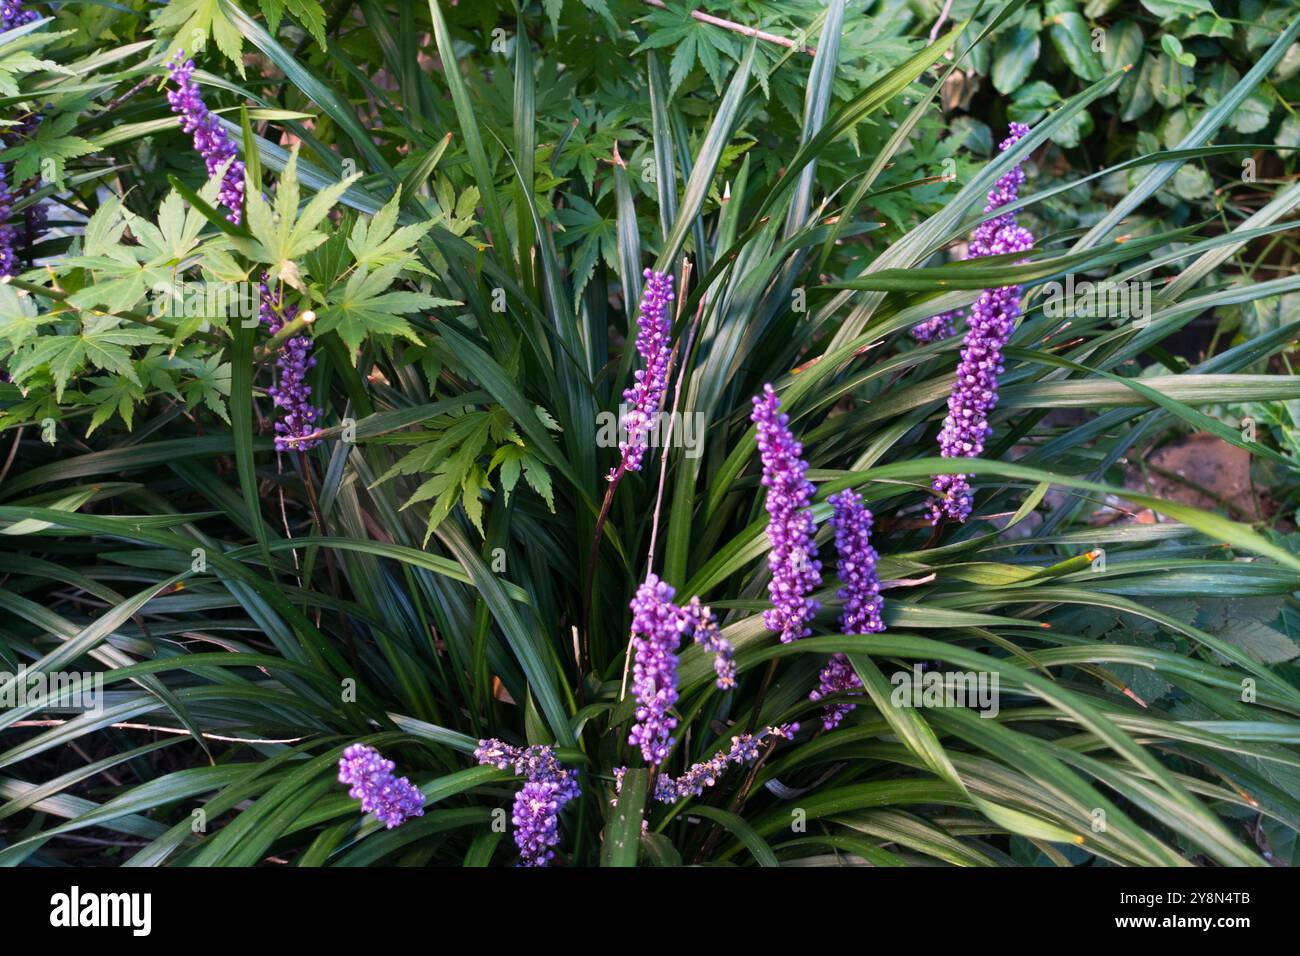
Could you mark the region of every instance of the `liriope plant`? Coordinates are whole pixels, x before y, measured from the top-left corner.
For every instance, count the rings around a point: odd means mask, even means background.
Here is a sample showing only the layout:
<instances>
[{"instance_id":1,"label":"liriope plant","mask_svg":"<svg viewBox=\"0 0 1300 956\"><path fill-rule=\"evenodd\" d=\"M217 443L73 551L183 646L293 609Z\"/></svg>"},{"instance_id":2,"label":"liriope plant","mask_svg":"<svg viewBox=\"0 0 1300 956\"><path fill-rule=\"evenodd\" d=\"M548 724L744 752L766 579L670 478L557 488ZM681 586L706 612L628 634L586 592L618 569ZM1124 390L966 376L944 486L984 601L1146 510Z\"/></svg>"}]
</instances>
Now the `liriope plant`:
<instances>
[{"instance_id":1,"label":"liriope plant","mask_svg":"<svg viewBox=\"0 0 1300 956\"><path fill-rule=\"evenodd\" d=\"M841 2L831 3L812 65L803 131L777 180L758 182L747 159L719 189L716 172L737 132L763 120L750 53L729 78L703 139L683 142L656 63L645 60L645 81L663 121L652 124L660 216L643 217L617 154L609 157L619 262L585 270L556 234L536 172L534 53L521 28L515 45L513 130L481 125L474 65L442 75L482 215L471 227L426 184L442 153L413 181L389 166L352 181L283 148L245 122L228 130L248 168L240 224L214 208L228 164L199 192L178 180L166 214L189 235L195 270L283 280L306 308L267 337L236 321L197 329L229 343L229 427L187 434L174 415L127 439L66 451L14 440L25 465L0 483L0 600L5 660L40 674L83 668L104 675L103 708L78 715L62 699L14 707L0 716L0 820L40 818L0 851L6 864L55 860L61 838L92 827L117 835L127 865L639 864L1257 865L1299 825L1296 645L1247 607L1287 605L1300 561L1278 534L1122 487L1122 464L1163 431L1191 426L1275 461L1283 456L1199 408L1298 397L1294 379L1267 371L1297 333L1295 322L1258 334L1184 369L1160 345L1197 315L1294 291L1295 277L1228 283L1222 269L1254 239L1281 233L1300 195L1293 187L1232 228L1178 228L1128 219L1184 165L1248 149L1209 141L1300 34L1293 24L1175 149L1134 160L1135 188L1088 231L1024 240L1038 205L1079 184L1034 179L1009 203L989 197L1123 73L1107 76L1012 141L935 212L883 243L871 243L873 189L963 57L962 23L831 111ZM255 370L296 334L313 340L311 447L275 447L254 412L271 408ZM1060 318L1047 306L1050 282L1083 273L1129 283L1167 275L1142 323L1101 315ZM400 329L343 308L361 261L381 248L404 267L387 276L411 316ZM898 124L887 148L822 196L817 161L860 122L888 116ZM62 284L11 281L5 315L64 323L127 305L63 298ZM245 34L351 136L340 101L251 18ZM55 275L96 268L95 251L124 222L147 245L148 220L110 207ZM984 710L947 705L965 674L998 679ZM935 265L943 252L983 227L991 253ZM456 63L456 41L436 0L429 16L442 63ZM114 746L42 778L59 747ZM918 344L913 328L962 309L964 320ZM826 275L844 243L865 243L857 269ZM1090 523L1091 514L1134 508L1163 521ZM623 442L602 440L599 415L621 414ZM40 598L69 588L83 600L53 611ZM58 375L28 354L15 377ZM350 228L323 235L333 205Z\"/></svg>"}]
</instances>

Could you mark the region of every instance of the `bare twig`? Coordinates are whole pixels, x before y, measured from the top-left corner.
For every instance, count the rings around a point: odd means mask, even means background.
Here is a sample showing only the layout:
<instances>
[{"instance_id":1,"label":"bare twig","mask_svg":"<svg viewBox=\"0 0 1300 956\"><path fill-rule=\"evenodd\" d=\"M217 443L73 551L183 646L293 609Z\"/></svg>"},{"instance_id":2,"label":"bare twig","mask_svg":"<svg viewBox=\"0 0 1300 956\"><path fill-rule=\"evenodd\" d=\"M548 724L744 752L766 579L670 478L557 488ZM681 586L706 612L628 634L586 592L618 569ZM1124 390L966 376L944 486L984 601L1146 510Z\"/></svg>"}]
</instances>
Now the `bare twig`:
<instances>
[{"instance_id":1,"label":"bare twig","mask_svg":"<svg viewBox=\"0 0 1300 956\"><path fill-rule=\"evenodd\" d=\"M932 44L937 38L939 33L951 10L953 0L946 0L938 18L931 30L929 36L929 40Z\"/></svg>"},{"instance_id":2,"label":"bare twig","mask_svg":"<svg viewBox=\"0 0 1300 956\"><path fill-rule=\"evenodd\" d=\"M104 109L106 113L112 111L125 102L154 83L157 79L156 75L151 74L143 78L134 86L107 104Z\"/></svg>"},{"instance_id":3,"label":"bare twig","mask_svg":"<svg viewBox=\"0 0 1300 956\"><path fill-rule=\"evenodd\" d=\"M227 736L204 732L198 732L202 737L220 742L258 744L290 744L310 739L306 736L292 738L278 739L246 738ZM138 723L121 722L107 725L114 729L138 730L187 736L192 736L191 730ZM11 726L20 727L52 727L61 726L70 722L65 719L19 720Z\"/></svg>"},{"instance_id":4,"label":"bare twig","mask_svg":"<svg viewBox=\"0 0 1300 956\"><path fill-rule=\"evenodd\" d=\"M3 483L13 463L24 429L21 425L16 431L11 447L3 468L0 468L0 483Z\"/></svg>"},{"instance_id":5,"label":"bare twig","mask_svg":"<svg viewBox=\"0 0 1300 956\"><path fill-rule=\"evenodd\" d=\"M816 55L816 48L805 44L801 46L794 40L711 15L694 9L690 15L697 21L719 27L748 37L752 37L780 45L786 48L811 55ZM661 9L668 9L663 0L642 0L645 4Z\"/></svg>"}]
</instances>

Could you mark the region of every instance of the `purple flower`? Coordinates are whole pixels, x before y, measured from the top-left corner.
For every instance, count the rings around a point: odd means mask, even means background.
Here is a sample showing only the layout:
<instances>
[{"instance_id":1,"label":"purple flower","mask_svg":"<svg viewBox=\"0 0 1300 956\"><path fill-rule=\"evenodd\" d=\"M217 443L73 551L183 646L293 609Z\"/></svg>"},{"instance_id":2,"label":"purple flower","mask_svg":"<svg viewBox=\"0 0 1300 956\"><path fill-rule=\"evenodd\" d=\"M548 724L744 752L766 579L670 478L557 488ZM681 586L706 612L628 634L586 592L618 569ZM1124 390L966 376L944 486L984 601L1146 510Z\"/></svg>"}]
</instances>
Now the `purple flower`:
<instances>
[{"instance_id":1,"label":"purple flower","mask_svg":"<svg viewBox=\"0 0 1300 956\"><path fill-rule=\"evenodd\" d=\"M872 515L864 506L860 495L847 489L829 498L834 509L832 520L839 559L837 571L843 586L837 594L843 602L840 630L847 635L877 633L885 629L881 614L883 602L879 594L879 583L876 570L877 554L870 542ZM847 657L841 653L835 653L820 674L819 687L810 693L809 699L814 701L861 688L862 684ZM827 704L823 712L823 728L833 730L856 705L848 703Z\"/></svg>"},{"instance_id":2,"label":"purple flower","mask_svg":"<svg viewBox=\"0 0 1300 956\"><path fill-rule=\"evenodd\" d=\"M947 338L954 334L956 321L962 316L963 310L959 309L948 312L944 312L918 323L912 330L913 337L920 343L925 344Z\"/></svg>"},{"instance_id":3,"label":"purple flower","mask_svg":"<svg viewBox=\"0 0 1300 956\"><path fill-rule=\"evenodd\" d=\"M990 251L1000 230L1006 226L1014 224L1013 214L1004 214L981 223L975 228L968 250L967 259L997 254ZM988 195L984 213L990 213L1018 199L1018 190L1026 178L1021 164L1017 164L1000 178ZM914 338L922 344L950 337L955 331L955 321L963 315L963 310L959 309L939 314L918 324L912 331ZM1000 145L1000 151L1005 152L1029 132L1029 126L1019 123L1010 123L1008 137Z\"/></svg>"},{"instance_id":4,"label":"purple flower","mask_svg":"<svg viewBox=\"0 0 1300 956\"><path fill-rule=\"evenodd\" d=\"M819 674L819 687L809 694L809 700L818 701L834 695L852 691L862 687L861 682L847 657L842 653L835 653ZM824 729L828 731L835 729L844 717L855 708L854 704L843 702L828 705L824 708L822 719Z\"/></svg>"},{"instance_id":5,"label":"purple flower","mask_svg":"<svg viewBox=\"0 0 1300 956\"><path fill-rule=\"evenodd\" d=\"M677 649L688 624L680 609L672 603L675 590L650 572L631 602L633 644L635 654L633 668L633 689L637 701L636 718L629 737L629 743L640 747L646 763L657 765L665 759L674 741L672 732L678 722L669 712L678 699L677 682Z\"/></svg>"},{"instance_id":6,"label":"purple flower","mask_svg":"<svg viewBox=\"0 0 1300 956\"><path fill-rule=\"evenodd\" d=\"M879 582L876 570L878 556L871 544L872 514L864 505L861 496L848 488L828 499L834 510L832 520L838 557L837 572L843 586L837 595L844 601L841 622L842 633L850 635L882 632L885 628L881 615L883 602L879 594Z\"/></svg>"},{"instance_id":7,"label":"purple flower","mask_svg":"<svg viewBox=\"0 0 1300 956\"><path fill-rule=\"evenodd\" d=\"M48 217L48 213L43 201L36 201L29 204L24 211L23 246L29 263L34 259L30 250L39 242L45 229ZM39 113L29 112L18 122L4 129L0 136L0 141L7 147L16 146L32 136L44 118ZM15 192L20 196L24 196L39 188L38 180L32 179ZM25 19L14 22L13 27L37 18L38 14L27 10L30 15ZM14 196L11 192L9 198L11 207Z\"/></svg>"},{"instance_id":8,"label":"purple flower","mask_svg":"<svg viewBox=\"0 0 1300 956\"><path fill-rule=\"evenodd\" d=\"M394 763L386 759L374 749L362 744L353 744L344 750L339 763L338 782L350 786L349 797L360 800L362 812L372 813L390 829L398 826L409 818L423 816L424 794L405 777L397 778L393 776Z\"/></svg>"},{"instance_id":9,"label":"purple flower","mask_svg":"<svg viewBox=\"0 0 1300 956\"><path fill-rule=\"evenodd\" d=\"M512 820L515 827L514 837L521 856L521 865L531 867L546 867L554 856L552 848L559 843L558 818L559 803L554 786L541 782L528 782L518 791L514 802Z\"/></svg>"},{"instance_id":10,"label":"purple flower","mask_svg":"<svg viewBox=\"0 0 1300 956\"><path fill-rule=\"evenodd\" d=\"M722 690L728 690L734 687L736 682L736 671L733 648L729 641L722 637L716 615L706 606L702 606L698 597L693 597L682 610L687 622L688 628L693 632L694 642L701 645L715 657L713 662L716 676L716 686Z\"/></svg>"},{"instance_id":11,"label":"purple flower","mask_svg":"<svg viewBox=\"0 0 1300 956\"><path fill-rule=\"evenodd\" d=\"M813 538L815 524L808 506L815 488L806 478L807 463L801 459L802 447L788 430L788 416L779 412L780 402L769 383L761 396L754 397L752 419L757 427L757 443L763 466L762 485L767 488L766 507L769 517L767 533L770 545L768 560L771 576L768 587L772 608L764 612L764 621L769 629L780 632L782 643L788 643L811 634L810 624L820 605L809 596L821 583L820 564Z\"/></svg>"},{"instance_id":12,"label":"purple flower","mask_svg":"<svg viewBox=\"0 0 1300 956\"><path fill-rule=\"evenodd\" d=\"M757 734L743 734L733 737L730 748L716 754L708 760L692 765L681 776L674 778L661 774L656 781L654 798L663 803L672 803L689 796L700 796L706 788L714 785L730 764L742 765L753 762L761 753L761 745L768 737L778 737L791 740L800 728L797 723L769 727ZM615 772L616 791L620 792L625 768L617 768Z\"/></svg>"},{"instance_id":13,"label":"purple flower","mask_svg":"<svg viewBox=\"0 0 1300 956\"><path fill-rule=\"evenodd\" d=\"M987 418L998 402L998 378L1004 369L1002 355L1020 312L1021 286L1008 286L982 291L972 308L946 416L939 438L942 457L979 457L992 430ZM1004 214L979 224L971 241L972 255L985 256L1012 254L1027 251L1035 244L1032 233L1016 224L1013 214ZM972 492L967 474L936 475L932 486L935 496L930 503L930 521L936 524L945 517L963 523L972 512ZM1014 201L1025 176L1019 164L1001 178L989 194L985 212L992 212ZM1012 123L1009 136L1000 146L1005 151L1029 131L1027 125Z\"/></svg>"},{"instance_id":14,"label":"purple flower","mask_svg":"<svg viewBox=\"0 0 1300 956\"><path fill-rule=\"evenodd\" d=\"M39 19L41 15L37 12L26 8L20 0L0 0L0 31L7 31Z\"/></svg>"},{"instance_id":15,"label":"purple flower","mask_svg":"<svg viewBox=\"0 0 1300 956\"><path fill-rule=\"evenodd\" d=\"M678 649L685 634L693 634L694 641L713 655L717 687L725 691L734 687L736 672L732 646L721 634L716 615L695 596L682 608L673 603L674 589L650 572L632 600L633 689L637 702L636 719L629 737L629 743L640 747L647 763L658 765L666 758L674 742L672 731L678 723L670 712L678 697L677 683Z\"/></svg>"},{"instance_id":16,"label":"purple flower","mask_svg":"<svg viewBox=\"0 0 1300 956\"><path fill-rule=\"evenodd\" d=\"M619 446L622 454L620 466L610 471L609 479L613 480L620 470L639 471L645 451L647 434L653 425L666 389L671 349L671 320L668 307L674 299L673 276L646 269L643 274L646 282L640 304L640 317L635 345L647 366L634 372L635 384L623 392L623 400L632 407L622 415L621 425L627 437Z\"/></svg>"},{"instance_id":17,"label":"purple flower","mask_svg":"<svg viewBox=\"0 0 1300 956\"><path fill-rule=\"evenodd\" d=\"M209 178L225 168L218 197L220 202L230 210L226 219L235 224L240 223L245 181L245 170L243 162L237 159L238 149L214 113L210 112L204 102L198 85L192 78L195 68L194 62L179 51L172 62L168 64L171 79L179 88L167 91L167 98L174 113L180 114L182 130L193 135L193 146L205 160Z\"/></svg>"},{"instance_id":18,"label":"purple flower","mask_svg":"<svg viewBox=\"0 0 1300 956\"><path fill-rule=\"evenodd\" d=\"M521 855L521 866L546 867L554 856L553 847L559 843L558 823L560 810L566 803L580 795L577 770L565 770L556 757L552 748L545 746L515 747L496 739L483 739L474 752L478 764L493 766L500 770L510 769L527 780L516 796L513 807L512 821L515 827L514 838Z\"/></svg>"},{"instance_id":19,"label":"purple flower","mask_svg":"<svg viewBox=\"0 0 1300 956\"><path fill-rule=\"evenodd\" d=\"M15 239L16 235L14 227L7 222L12 212L12 198L9 190L4 166L0 164L0 278L8 278L16 273Z\"/></svg>"},{"instance_id":20,"label":"purple flower","mask_svg":"<svg viewBox=\"0 0 1300 956\"><path fill-rule=\"evenodd\" d=\"M319 409L310 402L312 389L306 382L307 372L317 364L311 354L312 338L305 336L294 336L281 343L277 363L277 384L267 390L275 406L283 411L282 419L275 423L275 446L278 453L293 450L307 451L319 444L319 439L313 437ZM284 303L282 291L271 293L264 273L260 287L259 316L273 336L297 316L297 309Z\"/></svg>"},{"instance_id":21,"label":"purple flower","mask_svg":"<svg viewBox=\"0 0 1300 956\"><path fill-rule=\"evenodd\" d=\"M983 291L973 306L948 406L948 413L939 436L941 456L947 458L980 456L992 430L987 418L998 402L998 377L1003 371L1003 349L1009 340L1020 311L1021 286L1010 286ZM944 517L963 523L972 511L972 491L966 474L936 475L932 486L935 496L930 503L930 522L937 523ZM1013 225L1004 228L992 244L999 254L1028 251L1033 245L1033 237L1023 228Z\"/></svg>"}]
</instances>

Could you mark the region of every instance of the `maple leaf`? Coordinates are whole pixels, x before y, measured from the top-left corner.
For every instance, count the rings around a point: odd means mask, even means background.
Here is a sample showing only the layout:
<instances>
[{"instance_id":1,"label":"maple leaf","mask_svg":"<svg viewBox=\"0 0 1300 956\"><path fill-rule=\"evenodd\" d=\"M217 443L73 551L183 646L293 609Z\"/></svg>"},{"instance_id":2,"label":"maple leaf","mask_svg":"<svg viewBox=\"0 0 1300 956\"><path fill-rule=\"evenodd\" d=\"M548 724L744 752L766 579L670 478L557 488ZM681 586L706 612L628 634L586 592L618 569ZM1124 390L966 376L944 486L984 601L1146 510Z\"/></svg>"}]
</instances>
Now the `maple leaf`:
<instances>
[{"instance_id":1,"label":"maple leaf","mask_svg":"<svg viewBox=\"0 0 1300 956\"><path fill-rule=\"evenodd\" d=\"M79 136L71 135L67 131L77 124L79 117L74 111L57 115L36 127L32 134L22 142L7 151L6 160L13 163L12 178L15 183L39 176L45 181L62 182L67 160L95 152L96 146Z\"/></svg>"},{"instance_id":2,"label":"maple leaf","mask_svg":"<svg viewBox=\"0 0 1300 956\"><path fill-rule=\"evenodd\" d=\"M425 293L405 290L388 291L404 267L401 261L371 271L363 267L353 273L341 291L337 289L332 290L318 317L319 331L336 331L355 358L366 335L401 335L416 344L421 344L421 340L402 315L443 306L460 305L455 301L436 297Z\"/></svg>"},{"instance_id":3,"label":"maple leaf","mask_svg":"<svg viewBox=\"0 0 1300 956\"><path fill-rule=\"evenodd\" d=\"M149 29L173 38L164 55L164 62L184 48L191 56L209 35L214 39L218 48L237 69L241 77L245 75L242 54L242 35L222 9L220 0L172 0L164 5Z\"/></svg>"},{"instance_id":4,"label":"maple leaf","mask_svg":"<svg viewBox=\"0 0 1300 956\"><path fill-rule=\"evenodd\" d=\"M347 244L354 256L358 266L368 267L381 266L397 262L408 262L412 257L409 249L433 227L436 219L396 228L400 204L401 191L400 186L388 203L370 219L358 217Z\"/></svg>"},{"instance_id":5,"label":"maple leaf","mask_svg":"<svg viewBox=\"0 0 1300 956\"><path fill-rule=\"evenodd\" d=\"M232 244L248 258L267 265L270 280L282 280L301 291L306 289L295 260L316 248L329 237L317 228L349 187L360 177L355 174L318 191L300 212L297 170L298 150L295 146L280 177L272 207L257 190L249 190L246 196L247 224L253 239L234 238Z\"/></svg>"}]
</instances>

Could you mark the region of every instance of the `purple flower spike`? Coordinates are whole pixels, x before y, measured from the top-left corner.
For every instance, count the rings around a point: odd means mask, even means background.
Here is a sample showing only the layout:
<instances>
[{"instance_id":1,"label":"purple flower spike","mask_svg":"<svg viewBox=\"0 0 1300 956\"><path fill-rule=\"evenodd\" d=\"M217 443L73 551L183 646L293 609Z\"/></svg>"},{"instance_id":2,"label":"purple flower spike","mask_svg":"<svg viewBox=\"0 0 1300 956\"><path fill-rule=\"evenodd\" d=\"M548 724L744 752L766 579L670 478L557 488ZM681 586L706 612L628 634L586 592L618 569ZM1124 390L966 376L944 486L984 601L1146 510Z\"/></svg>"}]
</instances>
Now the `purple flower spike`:
<instances>
[{"instance_id":1,"label":"purple flower spike","mask_svg":"<svg viewBox=\"0 0 1300 956\"><path fill-rule=\"evenodd\" d=\"M821 568L813 538L815 527L809 506L815 487L806 479L807 463L801 459L802 447L793 437L788 427L788 416L779 412L780 402L769 383L761 396L755 396L752 418L757 427L757 443L763 466L762 484L767 489L766 504L769 520L767 532L771 549L767 558L772 577L768 586L772 608L763 613L768 629L780 632L782 643L789 643L811 634L810 624L820 606L810 595L821 583Z\"/></svg>"},{"instance_id":2,"label":"purple flower spike","mask_svg":"<svg viewBox=\"0 0 1300 956\"><path fill-rule=\"evenodd\" d=\"M1007 226L1014 225L1014 215L1005 214L981 223L974 230L967 254L968 259L998 254L992 250L998 233ZM990 213L1015 201L1026 176L1021 164L1017 164L999 179L993 190L988 193L984 213ZM920 323L911 330L914 338L922 344L950 337L955 333L955 321L962 316L963 310L956 310L935 316ZM1026 124L1010 123L1009 135L1000 145L1000 151L1006 152L1030 131Z\"/></svg>"},{"instance_id":3,"label":"purple flower spike","mask_svg":"<svg viewBox=\"0 0 1300 956\"><path fill-rule=\"evenodd\" d=\"M12 209L12 197L9 190L4 166L0 164L0 279L15 275L17 258L15 251L16 231L8 222Z\"/></svg>"},{"instance_id":4,"label":"purple flower spike","mask_svg":"<svg viewBox=\"0 0 1300 956\"><path fill-rule=\"evenodd\" d=\"M528 867L543 867L548 865L555 855L552 848L559 843L558 818L559 803L554 787L542 782L528 782L518 791L514 803L512 821L515 827L514 837L521 854L521 865Z\"/></svg>"},{"instance_id":5,"label":"purple flower spike","mask_svg":"<svg viewBox=\"0 0 1300 956\"><path fill-rule=\"evenodd\" d=\"M675 299L672 275L646 269L643 274L646 282L640 304L640 317L635 347L645 362L645 368L634 372L635 384L623 392L623 400L631 406L623 415L621 425L627 437L620 442L621 464L610 472L609 479L613 480L620 470L639 472L646 447L647 434L654 424L666 388L671 351L671 328L670 305Z\"/></svg>"},{"instance_id":6,"label":"purple flower spike","mask_svg":"<svg viewBox=\"0 0 1300 956\"><path fill-rule=\"evenodd\" d=\"M964 313L960 309L942 313L925 320L913 327L912 334L918 343L924 344L945 339L955 334L956 322Z\"/></svg>"},{"instance_id":7,"label":"purple flower spike","mask_svg":"<svg viewBox=\"0 0 1300 956\"><path fill-rule=\"evenodd\" d=\"M682 610L694 637L694 643L703 645L706 650L714 655L714 666L716 677L716 686L722 690L731 690L736 684L736 671L733 648L729 641L722 637L716 615L707 607L702 605L698 597L693 597Z\"/></svg>"},{"instance_id":8,"label":"purple flower spike","mask_svg":"<svg viewBox=\"0 0 1300 956\"><path fill-rule=\"evenodd\" d=\"M819 687L809 694L809 700L819 701L834 695L853 691L861 688L862 684L846 655L836 652L819 674ZM847 702L829 704L824 708L822 719L824 729L828 731L835 729L846 715L857 706Z\"/></svg>"},{"instance_id":9,"label":"purple flower spike","mask_svg":"<svg viewBox=\"0 0 1300 956\"><path fill-rule=\"evenodd\" d=\"M982 291L972 310L954 385L948 401L948 413L939 436L941 455L946 458L979 457L992 430L987 418L997 404L999 375L1003 372L1003 350L1009 340L1020 312L1021 286L1010 286ZM930 505L930 518L933 524L945 517L963 523L972 512L972 493L967 474L937 475L932 485L935 496ZM998 254L1027 251L1033 244L1033 237L1026 230L1013 225L1003 230L993 242Z\"/></svg>"},{"instance_id":10,"label":"purple flower spike","mask_svg":"<svg viewBox=\"0 0 1300 956\"><path fill-rule=\"evenodd\" d=\"M761 752L763 742L772 737L792 740L799 729L798 722L784 725L769 727L757 734L743 734L733 737L729 749L716 754L708 760L693 765L680 776L675 778L664 775L658 776L655 787L655 799L664 803L672 803L690 796L699 796L718 781L730 764L742 765L753 762ZM625 768L615 769L616 791L620 792Z\"/></svg>"},{"instance_id":11,"label":"purple flower spike","mask_svg":"<svg viewBox=\"0 0 1300 956\"><path fill-rule=\"evenodd\" d=\"M548 746L514 747L496 739L480 740L474 754L480 765L490 765L502 770L510 769L527 780L514 800L512 819L515 827L514 838L521 855L521 866L542 867L549 865L554 856L553 847L559 843L559 811L566 803L580 795L577 770L565 770Z\"/></svg>"},{"instance_id":12,"label":"purple flower spike","mask_svg":"<svg viewBox=\"0 0 1300 956\"><path fill-rule=\"evenodd\" d=\"M872 514L863 504L862 497L848 488L828 499L834 509L832 519L838 556L838 575L844 586L837 594L844 602L841 620L842 632L850 635L882 632L885 628L881 615L883 602L879 594L879 582L876 570L878 556L871 544Z\"/></svg>"},{"instance_id":13,"label":"purple flower spike","mask_svg":"<svg viewBox=\"0 0 1300 956\"><path fill-rule=\"evenodd\" d=\"M317 362L311 354L313 340L307 336L294 336L281 343L277 363L277 384L267 390L275 406L283 412L282 420L275 422L275 445L277 452L306 451L319 444L319 439L313 437L319 409L310 401L312 390L305 377ZM259 316L273 336L297 316L297 308L284 304L282 292L270 292L264 273L260 288Z\"/></svg>"},{"instance_id":14,"label":"purple flower spike","mask_svg":"<svg viewBox=\"0 0 1300 956\"><path fill-rule=\"evenodd\" d=\"M666 758L674 742L672 732L678 722L669 712L678 699L677 682L677 649L688 624L680 609L672 603L675 590L650 572L631 603L633 644L635 654L633 668L633 689L637 701L636 718L629 737L629 743L640 747L646 763L657 765Z\"/></svg>"},{"instance_id":15,"label":"purple flower spike","mask_svg":"<svg viewBox=\"0 0 1300 956\"><path fill-rule=\"evenodd\" d=\"M7 31L34 21L40 18L40 14L33 10L27 9L20 0L1 0L0 5L0 31Z\"/></svg>"},{"instance_id":16,"label":"purple flower spike","mask_svg":"<svg viewBox=\"0 0 1300 956\"><path fill-rule=\"evenodd\" d=\"M847 635L877 633L886 629L881 616L883 601L879 594L879 582L876 570L877 554L870 541L872 516L857 493L847 489L829 498L834 509L832 520L839 559L837 571L843 586L837 594L843 602L840 630ZM808 695L814 701L862 688L862 683L844 653L835 653L821 672L818 688ZM856 705L848 703L836 703L825 706L822 719L824 730L833 730Z\"/></svg>"},{"instance_id":17,"label":"purple flower spike","mask_svg":"<svg viewBox=\"0 0 1300 956\"><path fill-rule=\"evenodd\" d=\"M237 158L238 149L216 116L210 112L204 102L198 85L192 79L195 68L193 60L185 58L180 50L168 65L171 79L179 88L166 93L173 112L180 115L181 126L184 131L192 134L194 147L204 157L209 178L225 168L218 198L230 211L226 217L231 223L240 224L245 182L245 164Z\"/></svg>"},{"instance_id":18,"label":"purple flower spike","mask_svg":"<svg viewBox=\"0 0 1300 956\"><path fill-rule=\"evenodd\" d=\"M397 827L410 818L423 816L424 794L405 777L395 778L392 772L395 765L372 748L362 744L353 744L344 750L339 763L338 782L350 786L349 797L360 800L362 812L372 813L390 829Z\"/></svg>"},{"instance_id":19,"label":"purple flower spike","mask_svg":"<svg viewBox=\"0 0 1300 956\"><path fill-rule=\"evenodd\" d=\"M946 416L939 438L942 457L979 457L992 430L988 418L998 400L998 378L1003 371L1003 352L1020 314L1021 285L983 290L972 308ZM984 256L1013 254L1029 251L1035 239L1028 230L1016 224L1013 214L1004 214L979 225L971 242L972 254ZM937 475L933 482L934 497L930 503L930 521L936 524L945 518L964 523L972 512L972 491L967 474ZM984 211L991 212L1015 200L1025 175L1018 165L999 180ZM1005 151L1029 131L1027 125L1012 123L1009 136L1000 146Z\"/></svg>"}]
</instances>

